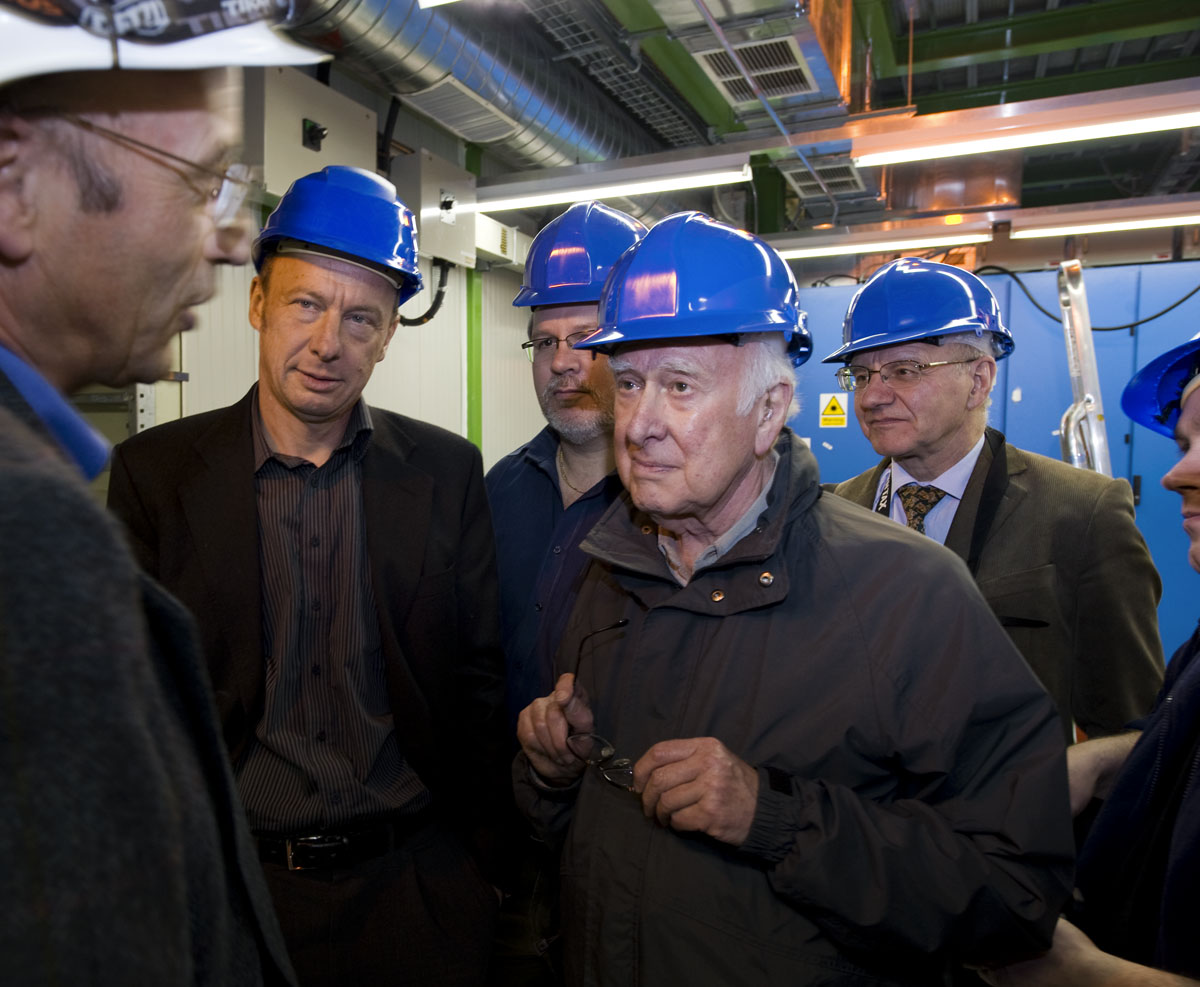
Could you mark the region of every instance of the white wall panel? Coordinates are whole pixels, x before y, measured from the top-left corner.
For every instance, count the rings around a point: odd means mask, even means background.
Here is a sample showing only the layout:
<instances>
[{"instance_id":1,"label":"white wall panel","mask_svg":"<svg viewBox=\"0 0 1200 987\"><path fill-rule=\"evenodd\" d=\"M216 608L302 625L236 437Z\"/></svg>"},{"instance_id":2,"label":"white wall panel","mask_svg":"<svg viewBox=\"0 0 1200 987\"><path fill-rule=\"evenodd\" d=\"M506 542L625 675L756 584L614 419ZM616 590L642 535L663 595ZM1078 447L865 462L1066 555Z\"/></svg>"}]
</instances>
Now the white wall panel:
<instances>
[{"instance_id":1,"label":"white wall panel","mask_svg":"<svg viewBox=\"0 0 1200 987\"><path fill-rule=\"evenodd\" d=\"M213 299L197 308L197 327L181 336L181 368L189 377L182 387L182 414L190 415L229 405L240 399L257 378L258 336L248 322L249 287L254 274L253 266L233 267L222 265L217 268L217 289Z\"/></svg>"},{"instance_id":2,"label":"white wall panel","mask_svg":"<svg viewBox=\"0 0 1200 987\"><path fill-rule=\"evenodd\" d=\"M502 269L494 269L482 275L482 308L483 422L482 451L486 468L536 434L545 424L534 393L529 362L519 346L526 338L528 308L514 308L511 303L521 284L520 273Z\"/></svg>"},{"instance_id":3,"label":"white wall panel","mask_svg":"<svg viewBox=\"0 0 1200 987\"><path fill-rule=\"evenodd\" d=\"M447 281L446 294L439 312L429 323L414 327L398 326L384 361L378 364L364 393L368 403L436 424L462 435L466 435L465 394L465 334L466 328L465 271L451 268ZM426 288L402 307L402 315L411 318L422 315L431 305L438 274L429 260L422 259L420 265Z\"/></svg>"}]
</instances>

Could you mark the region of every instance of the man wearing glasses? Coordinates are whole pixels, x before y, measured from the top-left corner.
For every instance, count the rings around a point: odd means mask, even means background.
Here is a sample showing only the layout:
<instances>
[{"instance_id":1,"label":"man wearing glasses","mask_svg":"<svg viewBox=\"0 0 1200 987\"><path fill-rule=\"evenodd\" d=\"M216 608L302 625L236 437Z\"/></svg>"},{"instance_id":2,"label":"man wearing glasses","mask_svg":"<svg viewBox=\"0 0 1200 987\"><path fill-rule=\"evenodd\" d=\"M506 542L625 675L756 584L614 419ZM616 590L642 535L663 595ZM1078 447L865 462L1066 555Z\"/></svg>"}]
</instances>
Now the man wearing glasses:
<instances>
[{"instance_id":1,"label":"man wearing glasses","mask_svg":"<svg viewBox=\"0 0 1200 987\"><path fill-rule=\"evenodd\" d=\"M387 180L359 168L331 166L293 182L254 243L249 321L259 335L259 381L238 404L149 429L117 447L108 503L125 523L140 562L196 613L237 783L296 971L304 987L404 983L479 984L484 976L498 900L481 873L490 833L511 803L503 728L503 685L492 530L478 449L449 431L365 404L361 394L398 327L398 307L421 288L413 216Z\"/></svg>"},{"instance_id":2,"label":"man wearing glasses","mask_svg":"<svg viewBox=\"0 0 1200 987\"><path fill-rule=\"evenodd\" d=\"M1162 585L1135 521L1130 485L1007 445L1003 434L987 425L988 406L999 360L1014 350L1013 334L1003 325L995 297L979 277L955 267L909 257L884 266L856 294L845 319L843 345L823 362L846 364L836 372L840 386L854 394L854 410L862 430L882 460L877 466L834 487L834 492L943 543L966 562L989 604L1057 705L1068 743L1075 738L1075 726L1092 738L1116 733L1149 709L1162 682L1163 661L1155 614Z\"/></svg>"},{"instance_id":3,"label":"man wearing glasses","mask_svg":"<svg viewBox=\"0 0 1200 987\"><path fill-rule=\"evenodd\" d=\"M139 570L115 523L93 500L85 484L106 464L108 444L83 421L66 396L93 382L119 387L162 377L174 335L193 326L192 308L212 295L216 264L244 264L248 243L240 208L249 174L231 160L241 140L241 77L227 65L291 64L319 59L259 22L225 29L220 3L159 4L150 39L138 37L139 19L116 18L107 6L71 3L28 5L0 0L0 543L0 854L5 862L0 878L0 982L15 984L284 984L295 982L225 756L193 622L179 602Z\"/></svg>"},{"instance_id":4,"label":"man wearing glasses","mask_svg":"<svg viewBox=\"0 0 1200 987\"><path fill-rule=\"evenodd\" d=\"M573 348L597 328L597 304L610 270L621 254L645 234L645 226L631 217L596 201L573 204L535 236L525 265L524 282L512 305L529 308L528 339L520 345L530 361L534 390L547 425L539 434L494 465L485 480L495 523L510 735L514 739L518 713L553 685L553 658L588 560L578 545L622 489L614 470L612 442L612 380L605 355ZM517 881L501 915L492 979L494 985L554 983L556 860L522 832L516 843L524 847Z\"/></svg>"},{"instance_id":5,"label":"man wearing glasses","mask_svg":"<svg viewBox=\"0 0 1200 987\"><path fill-rule=\"evenodd\" d=\"M553 684L551 663L587 559L576 546L622 488L614 470L612 442L612 381L606 356L574 348L597 328L597 306L607 275L621 254L645 235L645 227L632 217L595 201L572 205L538 233L530 248L523 284L512 305L529 308L528 339L520 345L530 361L534 389L547 425L538 435L494 465L485 480L496 528L510 722L514 730L518 712Z\"/></svg>"},{"instance_id":6,"label":"man wearing glasses","mask_svg":"<svg viewBox=\"0 0 1200 987\"><path fill-rule=\"evenodd\" d=\"M766 243L694 212L665 218L616 263L601 302L600 331L580 345L608 350L615 383L614 452L626 491L582 543L592 560L562 643L555 689L522 711L514 773L518 802L549 839L562 840L564 951L568 984L822 985L943 983L955 961L995 966L995 956L1030 957L1045 948L1070 885L1072 845L1064 751L1055 710L965 572L944 549L821 491L814 456L784 425L794 398L794 370L812 350L791 271Z\"/></svg>"}]
</instances>

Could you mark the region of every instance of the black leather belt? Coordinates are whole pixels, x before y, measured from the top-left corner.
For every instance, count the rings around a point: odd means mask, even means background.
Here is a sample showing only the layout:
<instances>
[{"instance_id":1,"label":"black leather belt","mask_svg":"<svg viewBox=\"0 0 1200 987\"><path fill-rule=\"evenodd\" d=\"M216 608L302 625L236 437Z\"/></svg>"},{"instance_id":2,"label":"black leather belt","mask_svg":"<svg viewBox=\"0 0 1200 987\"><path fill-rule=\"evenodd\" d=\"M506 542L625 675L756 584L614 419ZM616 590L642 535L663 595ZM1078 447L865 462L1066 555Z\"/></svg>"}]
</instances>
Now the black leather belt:
<instances>
[{"instance_id":1,"label":"black leather belt","mask_svg":"<svg viewBox=\"0 0 1200 987\"><path fill-rule=\"evenodd\" d=\"M299 835L255 834L260 861L285 866L289 871L353 866L362 861L384 855L431 822L435 813L428 808L413 815L394 817L373 825Z\"/></svg>"}]
</instances>

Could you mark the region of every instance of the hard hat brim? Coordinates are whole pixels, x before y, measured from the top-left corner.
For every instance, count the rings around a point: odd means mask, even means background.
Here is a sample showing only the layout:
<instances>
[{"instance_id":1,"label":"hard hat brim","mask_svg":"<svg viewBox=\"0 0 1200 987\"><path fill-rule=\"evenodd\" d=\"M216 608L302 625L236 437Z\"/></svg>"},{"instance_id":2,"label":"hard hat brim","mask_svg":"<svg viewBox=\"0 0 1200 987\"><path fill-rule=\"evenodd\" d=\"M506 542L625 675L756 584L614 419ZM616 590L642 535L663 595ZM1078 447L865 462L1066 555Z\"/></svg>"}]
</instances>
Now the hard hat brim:
<instances>
[{"instance_id":1,"label":"hard hat brim","mask_svg":"<svg viewBox=\"0 0 1200 987\"><path fill-rule=\"evenodd\" d=\"M123 69L146 70L158 69L183 70L231 66L259 66L311 64L327 60L330 55L300 44L263 20L167 44L138 43L124 40L117 40L115 65L111 41L77 26L60 26L45 24L9 10L0 10L0 36L3 40L0 62L0 85L25 78L67 71Z\"/></svg>"},{"instance_id":2,"label":"hard hat brim","mask_svg":"<svg viewBox=\"0 0 1200 987\"><path fill-rule=\"evenodd\" d=\"M1174 438L1174 430L1181 408L1171 406L1177 402L1183 387L1200 360L1200 333L1190 340L1160 355L1136 373L1126 385L1121 398L1121 408L1130 419L1160 434Z\"/></svg>"}]
</instances>

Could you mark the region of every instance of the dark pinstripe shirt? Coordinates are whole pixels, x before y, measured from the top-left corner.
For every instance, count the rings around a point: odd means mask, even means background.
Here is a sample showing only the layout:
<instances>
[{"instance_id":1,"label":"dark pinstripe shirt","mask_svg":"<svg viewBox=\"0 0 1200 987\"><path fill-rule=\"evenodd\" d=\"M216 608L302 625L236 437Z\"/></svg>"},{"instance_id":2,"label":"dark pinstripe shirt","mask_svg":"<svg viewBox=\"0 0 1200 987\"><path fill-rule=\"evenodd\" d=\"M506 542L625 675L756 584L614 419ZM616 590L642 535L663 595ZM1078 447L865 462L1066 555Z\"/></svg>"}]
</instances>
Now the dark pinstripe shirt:
<instances>
[{"instance_id":1,"label":"dark pinstripe shirt","mask_svg":"<svg viewBox=\"0 0 1200 987\"><path fill-rule=\"evenodd\" d=\"M270 452L255 396L253 422L262 594L262 638L266 668L265 709L250 747L235 773L252 829L295 834L398 811L417 811L430 801L429 794L398 748L387 691L375 600L370 577L361 491L361 461L373 431L368 407L360 400L351 414L342 442L327 462L319 468L307 460Z\"/></svg>"}]
</instances>

